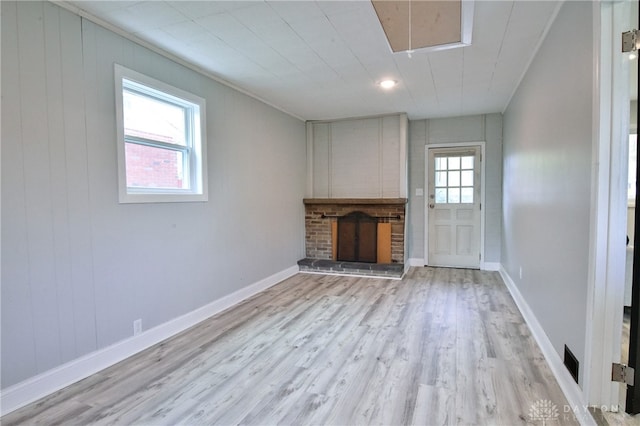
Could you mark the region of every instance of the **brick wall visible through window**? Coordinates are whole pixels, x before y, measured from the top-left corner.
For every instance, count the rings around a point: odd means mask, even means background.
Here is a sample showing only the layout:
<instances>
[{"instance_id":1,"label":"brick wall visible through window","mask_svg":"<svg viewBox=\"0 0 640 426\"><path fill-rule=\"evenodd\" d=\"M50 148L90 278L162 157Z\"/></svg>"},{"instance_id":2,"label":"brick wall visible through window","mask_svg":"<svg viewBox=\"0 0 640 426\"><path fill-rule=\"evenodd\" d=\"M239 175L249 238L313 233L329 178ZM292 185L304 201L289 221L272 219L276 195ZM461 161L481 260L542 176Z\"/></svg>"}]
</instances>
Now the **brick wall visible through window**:
<instances>
[{"instance_id":1,"label":"brick wall visible through window","mask_svg":"<svg viewBox=\"0 0 640 426\"><path fill-rule=\"evenodd\" d=\"M172 188L183 188L183 182L182 174L178 166L180 153L174 151L164 150L154 150L144 145L130 144L125 144L127 169L127 186L131 187ZM151 153L148 151L155 151Z\"/></svg>"}]
</instances>

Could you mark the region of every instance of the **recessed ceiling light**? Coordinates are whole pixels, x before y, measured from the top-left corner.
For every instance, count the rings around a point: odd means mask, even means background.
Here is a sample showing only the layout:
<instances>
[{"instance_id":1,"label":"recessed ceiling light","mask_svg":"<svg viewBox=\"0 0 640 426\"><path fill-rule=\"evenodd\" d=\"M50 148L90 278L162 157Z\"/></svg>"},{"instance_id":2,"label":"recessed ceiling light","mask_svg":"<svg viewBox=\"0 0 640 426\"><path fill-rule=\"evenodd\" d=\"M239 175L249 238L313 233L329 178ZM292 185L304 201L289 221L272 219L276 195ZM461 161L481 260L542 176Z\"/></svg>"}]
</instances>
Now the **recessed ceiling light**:
<instances>
[{"instance_id":1,"label":"recessed ceiling light","mask_svg":"<svg viewBox=\"0 0 640 426\"><path fill-rule=\"evenodd\" d=\"M396 80L392 80L388 79L380 82L379 85L384 89L390 89L397 85L397 81Z\"/></svg>"}]
</instances>

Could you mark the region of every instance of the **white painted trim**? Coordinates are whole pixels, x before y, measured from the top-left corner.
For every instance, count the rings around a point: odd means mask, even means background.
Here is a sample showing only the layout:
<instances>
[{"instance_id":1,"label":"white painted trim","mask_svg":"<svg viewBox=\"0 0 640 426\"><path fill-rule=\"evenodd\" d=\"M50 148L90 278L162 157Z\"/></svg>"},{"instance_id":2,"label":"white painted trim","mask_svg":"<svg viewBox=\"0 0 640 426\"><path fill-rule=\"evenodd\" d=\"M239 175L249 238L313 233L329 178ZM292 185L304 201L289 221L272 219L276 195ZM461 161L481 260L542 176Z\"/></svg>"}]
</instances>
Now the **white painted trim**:
<instances>
[{"instance_id":1,"label":"white painted trim","mask_svg":"<svg viewBox=\"0 0 640 426\"><path fill-rule=\"evenodd\" d=\"M486 271L500 271L501 265L499 262L481 262L480 269Z\"/></svg>"},{"instance_id":2,"label":"white painted trim","mask_svg":"<svg viewBox=\"0 0 640 426\"><path fill-rule=\"evenodd\" d=\"M0 395L0 408L2 416L98 372L177 334L238 303L298 273L297 265L281 271L181 316L150 329L142 333L86 355L26 380L3 390Z\"/></svg>"},{"instance_id":3,"label":"white painted trim","mask_svg":"<svg viewBox=\"0 0 640 426\"><path fill-rule=\"evenodd\" d=\"M307 198L314 198L314 160L313 151L314 135L313 137L314 127L311 122L306 122L306 150L307 172Z\"/></svg>"},{"instance_id":4,"label":"white painted trim","mask_svg":"<svg viewBox=\"0 0 640 426\"><path fill-rule=\"evenodd\" d=\"M566 409L570 410L580 423L582 425L596 426L595 421L587 409L587 404L581 389L567 370L540 323L515 284L502 265L499 269L500 274L505 284L527 324L533 336L541 350L553 374L561 388L569 404L569 407L557 407L562 416L567 413Z\"/></svg>"},{"instance_id":5,"label":"white painted trim","mask_svg":"<svg viewBox=\"0 0 640 426\"><path fill-rule=\"evenodd\" d=\"M400 165L399 176L399 190L400 198L408 198L408 154L408 122L409 122L407 114L400 114L399 139L400 143L399 150ZM409 239L405 238L405 243Z\"/></svg>"},{"instance_id":6,"label":"white painted trim","mask_svg":"<svg viewBox=\"0 0 640 426\"><path fill-rule=\"evenodd\" d=\"M480 269L486 271L499 271L502 265L498 262L481 262ZM410 267L425 267L424 259L420 258L409 258L406 264Z\"/></svg>"},{"instance_id":7,"label":"white painted trim","mask_svg":"<svg viewBox=\"0 0 640 426\"><path fill-rule=\"evenodd\" d=\"M393 113L387 113L370 115L336 118L308 120L305 122L313 124L332 124L347 121L377 119L389 117L396 117L406 115L406 113L402 112L395 112Z\"/></svg>"},{"instance_id":8,"label":"white painted trim","mask_svg":"<svg viewBox=\"0 0 640 426\"><path fill-rule=\"evenodd\" d=\"M425 266L424 259L420 258L409 258L407 262L407 264L411 267L423 267Z\"/></svg>"},{"instance_id":9,"label":"white painted trim","mask_svg":"<svg viewBox=\"0 0 640 426\"><path fill-rule=\"evenodd\" d=\"M294 118L305 121L303 117L297 115L271 102L216 75L207 70L188 61L176 55L150 43L136 36L131 33L116 26L64 0L48 0L52 3L78 16L104 28L120 36L152 51L191 70L261 102L282 112Z\"/></svg>"},{"instance_id":10,"label":"white painted trim","mask_svg":"<svg viewBox=\"0 0 640 426\"><path fill-rule=\"evenodd\" d=\"M475 0L469 1L463 1L461 8L461 43L468 46L472 44L472 40L473 26L475 6Z\"/></svg>"},{"instance_id":11,"label":"white painted trim","mask_svg":"<svg viewBox=\"0 0 640 426\"><path fill-rule=\"evenodd\" d=\"M430 174L429 163L429 149L468 147L479 147L481 158L481 176L480 201L482 207L480 211L480 250L481 260L479 264L482 269L482 261L485 257L485 222L486 200L486 141L476 141L474 142L461 142L451 143L425 144L425 155L424 162L425 166L424 183L424 195L423 199L424 205L424 265L429 265L429 242L428 238L429 228L429 178Z\"/></svg>"},{"instance_id":12,"label":"white painted trim","mask_svg":"<svg viewBox=\"0 0 640 426\"><path fill-rule=\"evenodd\" d=\"M606 358L605 353L611 349L605 347L604 310L600 301L605 298L606 268L606 248L608 212L607 202L608 198L609 154L608 145L599 142L606 139L606 130L602 128L609 124L610 98L606 95L601 102L601 92L610 91L611 75L607 75L608 66L601 69L601 35L609 32L603 32L601 21L610 22L601 6L600 2L593 2L593 18L594 32L593 37L594 69L599 70L594 74L593 89L592 162L590 214L590 227L592 231L589 238L589 264L587 297L585 345L585 369L583 386L589 402L602 403L602 393L608 394L604 399L611 399L609 390L602 391L603 379L601 370Z\"/></svg>"},{"instance_id":13,"label":"white painted trim","mask_svg":"<svg viewBox=\"0 0 640 426\"><path fill-rule=\"evenodd\" d=\"M628 134L629 114L628 67L621 53L619 34L625 30L624 19L630 16L628 2L597 2L593 3L594 34L592 39L594 54L593 108L592 174L591 179L592 192L590 219L589 258L590 267L588 278L586 323L584 389L586 399L591 405L615 407L618 403L620 385L611 381L611 362L619 362L622 324L622 307L624 303L624 278L626 215L627 144L617 143Z\"/></svg>"}]
</instances>

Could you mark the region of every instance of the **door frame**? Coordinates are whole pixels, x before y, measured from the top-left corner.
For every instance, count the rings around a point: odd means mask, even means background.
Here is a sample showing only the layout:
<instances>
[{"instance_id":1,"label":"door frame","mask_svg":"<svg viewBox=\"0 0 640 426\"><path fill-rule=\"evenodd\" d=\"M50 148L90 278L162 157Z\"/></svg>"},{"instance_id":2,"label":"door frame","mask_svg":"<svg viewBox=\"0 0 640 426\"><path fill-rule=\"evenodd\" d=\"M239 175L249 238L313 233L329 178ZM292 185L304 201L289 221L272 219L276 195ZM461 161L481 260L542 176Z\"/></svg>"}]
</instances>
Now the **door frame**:
<instances>
[{"instance_id":1,"label":"door frame","mask_svg":"<svg viewBox=\"0 0 640 426\"><path fill-rule=\"evenodd\" d=\"M429 228L429 197L428 193L429 183L429 177L432 171L429 162L429 149L455 148L480 148L480 164L480 201L481 205L480 212L480 255L481 257L479 265L481 270L485 270L485 213L486 209L485 202L485 174L486 154L485 156L486 145L486 141L474 141L472 142L458 142L430 144L425 144L425 156L424 161L425 165L423 206L424 212L424 265L429 265L429 242L428 238Z\"/></svg>"},{"instance_id":2,"label":"door frame","mask_svg":"<svg viewBox=\"0 0 640 426\"><path fill-rule=\"evenodd\" d=\"M584 401L590 405L612 409L618 405L619 384L611 381L611 363L620 361L624 291L627 194L628 144L617 143L624 133L628 133L629 101L628 85L620 83L630 78L622 60L620 35L624 30L625 2L596 1L593 5L594 29L593 45L594 53L593 110L593 153L592 168L591 231L589 249L590 265L587 296L584 385L582 390Z\"/></svg>"}]
</instances>

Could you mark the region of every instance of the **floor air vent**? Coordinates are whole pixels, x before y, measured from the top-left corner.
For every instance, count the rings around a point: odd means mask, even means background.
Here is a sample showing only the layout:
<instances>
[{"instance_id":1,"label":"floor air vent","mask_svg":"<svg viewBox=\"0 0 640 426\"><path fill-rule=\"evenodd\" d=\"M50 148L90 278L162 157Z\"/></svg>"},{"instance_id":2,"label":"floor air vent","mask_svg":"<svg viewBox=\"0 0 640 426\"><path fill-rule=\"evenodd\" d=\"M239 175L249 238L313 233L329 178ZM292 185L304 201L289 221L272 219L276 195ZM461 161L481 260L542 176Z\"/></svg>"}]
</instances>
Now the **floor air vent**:
<instances>
[{"instance_id":1,"label":"floor air vent","mask_svg":"<svg viewBox=\"0 0 640 426\"><path fill-rule=\"evenodd\" d=\"M576 382L577 384L578 382L579 363L574 355L565 344L564 349L564 364Z\"/></svg>"}]
</instances>

